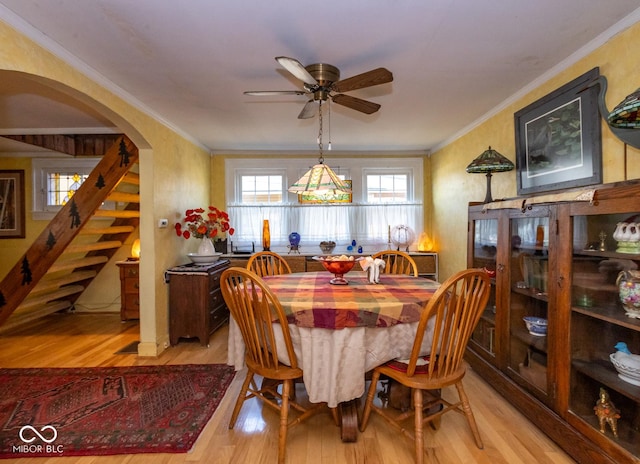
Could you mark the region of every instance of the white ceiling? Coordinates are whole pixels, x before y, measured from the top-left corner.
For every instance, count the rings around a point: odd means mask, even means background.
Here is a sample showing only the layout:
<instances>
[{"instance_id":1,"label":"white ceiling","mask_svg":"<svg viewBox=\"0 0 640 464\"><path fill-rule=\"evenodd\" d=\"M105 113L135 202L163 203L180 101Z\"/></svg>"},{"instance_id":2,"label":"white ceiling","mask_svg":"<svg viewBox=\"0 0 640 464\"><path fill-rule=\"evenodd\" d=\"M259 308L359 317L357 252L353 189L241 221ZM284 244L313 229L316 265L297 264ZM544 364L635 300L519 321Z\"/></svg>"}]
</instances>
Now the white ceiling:
<instances>
[{"instance_id":1,"label":"white ceiling","mask_svg":"<svg viewBox=\"0 0 640 464\"><path fill-rule=\"evenodd\" d=\"M262 150L291 151L315 150L319 121L296 119L306 100L306 96L253 97L242 95L245 90L299 90L303 86L273 59L282 55L295 58L305 65L321 62L339 67L342 79L382 66L393 72L394 82L348 93L383 105L379 112L368 116L338 105L331 105L330 137L334 151L378 150L429 151L459 136L489 114L562 69L640 19L639 0L327 0L312 2L305 0L132 0L0 0L0 18L34 39L120 95L213 152ZM2 78L0 89L0 133L76 133L114 130L108 121L85 106L28 81ZM328 138L325 119L325 145Z\"/></svg>"}]
</instances>

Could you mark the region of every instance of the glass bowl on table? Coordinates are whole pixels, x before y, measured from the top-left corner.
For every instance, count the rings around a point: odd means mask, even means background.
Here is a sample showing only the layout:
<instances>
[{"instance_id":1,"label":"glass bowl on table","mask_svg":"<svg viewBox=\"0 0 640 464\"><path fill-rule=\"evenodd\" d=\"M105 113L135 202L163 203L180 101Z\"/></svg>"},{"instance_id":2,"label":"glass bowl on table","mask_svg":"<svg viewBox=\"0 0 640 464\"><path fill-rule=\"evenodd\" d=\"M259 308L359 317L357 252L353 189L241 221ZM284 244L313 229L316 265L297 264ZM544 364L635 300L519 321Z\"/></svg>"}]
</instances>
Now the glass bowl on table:
<instances>
[{"instance_id":1,"label":"glass bowl on table","mask_svg":"<svg viewBox=\"0 0 640 464\"><path fill-rule=\"evenodd\" d=\"M334 274L334 278L328 282L334 285L347 285L348 281L343 276L348 273L361 258L361 257L356 258L353 256L342 255L340 256L314 256L313 259L321 262L324 268L330 273Z\"/></svg>"}]
</instances>

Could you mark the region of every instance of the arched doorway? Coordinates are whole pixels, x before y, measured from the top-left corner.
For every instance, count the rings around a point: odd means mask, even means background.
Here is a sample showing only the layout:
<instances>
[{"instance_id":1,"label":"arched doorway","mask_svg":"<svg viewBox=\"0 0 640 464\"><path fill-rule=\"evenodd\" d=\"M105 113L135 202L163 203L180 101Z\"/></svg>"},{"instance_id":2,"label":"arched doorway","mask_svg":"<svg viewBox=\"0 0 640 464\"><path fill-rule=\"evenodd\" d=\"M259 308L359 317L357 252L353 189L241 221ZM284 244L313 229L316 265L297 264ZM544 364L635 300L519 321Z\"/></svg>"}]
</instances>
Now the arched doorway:
<instances>
[{"instance_id":1,"label":"arched doorway","mask_svg":"<svg viewBox=\"0 0 640 464\"><path fill-rule=\"evenodd\" d=\"M32 190L33 169L27 160L36 157L70 156L70 152L42 143L31 145L25 143L28 137L21 139L17 136L30 136L34 140L53 140L58 136L82 138L88 134L124 134L137 145L141 157L152 157L152 150L140 132L119 115L108 107L85 94L56 81L36 75L13 71L0 71L0 76L5 84L0 91L0 135L15 136L12 140L0 137L0 149L2 153L1 169L17 164L26 167L27 191ZM28 223L30 231L24 240L15 240L7 246L13 250L1 250L4 257L3 262L13 264L16 256L20 256L31 243L30 239L45 227L47 221L29 219ZM150 344L155 345L155 315L152 310L140 313L140 333L145 331ZM102 272L117 274L117 270L112 262L105 266ZM72 158L81 157L84 153L74 151ZM100 289L100 282L95 285L93 281L85 291L89 291L91 285ZM139 234L153 241L153 234ZM141 183L145 181L144 172L139 172ZM0 266L0 277L7 271ZM29 203L33 198L25 198ZM141 295L141 300L145 300L145 295ZM153 244L147 244L152 250ZM149 288L148 284L140 288Z\"/></svg>"}]
</instances>

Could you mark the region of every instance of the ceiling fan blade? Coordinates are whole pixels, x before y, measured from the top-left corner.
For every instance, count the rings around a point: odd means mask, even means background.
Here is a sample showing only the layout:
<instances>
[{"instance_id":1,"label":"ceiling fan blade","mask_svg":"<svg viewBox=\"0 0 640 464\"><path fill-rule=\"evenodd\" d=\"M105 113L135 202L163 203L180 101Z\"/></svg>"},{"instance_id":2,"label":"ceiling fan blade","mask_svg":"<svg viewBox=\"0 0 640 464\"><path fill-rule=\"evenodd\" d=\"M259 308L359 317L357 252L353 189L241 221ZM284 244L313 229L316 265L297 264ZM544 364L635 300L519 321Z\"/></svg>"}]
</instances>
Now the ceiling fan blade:
<instances>
[{"instance_id":1,"label":"ceiling fan blade","mask_svg":"<svg viewBox=\"0 0 640 464\"><path fill-rule=\"evenodd\" d=\"M385 68L381 67L334 83L332 87L336 92L347 92L353 90L369 87L391 82L393 81L393 74Z\"/></svg>"},{"instance_id":2,"label":"ceiling fan blade","mask_svg":"<svg viewBox=\"0 0 640 464\"><path fill-rule=\"evenodd\" d=\"M313 118L316 114L318 110L314 100L312 99L307 102L298 116L298 119L308 119Z\"/></svg>"},{"instance_id":3,"label":"ceiling fan blade","mask_svg":"<svg viewBox=\"0 0 640 464\"><path fill-rule=\"evenodd\" d=\"M293 90L289 91L247 91L243 92L244 95L259 96L264 96L287 95L305 95L307 92L299 90Z\"/></svg>"},{"instance_id":4,"label":"ceiling fan blade","mask_svg":"<svg viewBox=\"0 0 640 464\"><path fill-rule=\"evenodd\" d=\"M281 56L280 56L275 58L281 66L282 66L297 78L305 83L313 86L317 85L317 81L305 68L297 59Z\"/></svg>"},{"instance_id":5,"label":"ceiling fan blade","mask_svg":"<svg viewBox=\"0 0 640 464\"><path fill-rule=\"evenodd\" d=\"M341 94L336 95L332 96L332 102L336 103L366 114L370 114L374 113L380 109L381 105L368 101L347 95Z\"/></svg>"}]
</instances>

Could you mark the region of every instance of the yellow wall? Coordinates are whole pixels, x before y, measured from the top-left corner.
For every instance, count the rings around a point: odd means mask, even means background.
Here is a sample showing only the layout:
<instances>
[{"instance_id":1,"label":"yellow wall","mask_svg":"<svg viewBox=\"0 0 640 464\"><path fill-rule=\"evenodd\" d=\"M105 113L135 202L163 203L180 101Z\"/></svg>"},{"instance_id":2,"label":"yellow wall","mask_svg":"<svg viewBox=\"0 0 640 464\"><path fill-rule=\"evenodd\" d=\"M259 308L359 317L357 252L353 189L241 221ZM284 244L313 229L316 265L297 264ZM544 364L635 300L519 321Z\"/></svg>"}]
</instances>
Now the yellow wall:
<instances>
[{"instance_id":1,"label":"yellow wall","mask_svg":"<svg viewBox=\"0 0 640 464\"><path fill-rule=\"evenodd\" d=\"M207 151L140 111L125 100L107 90L0 21L0 79L4 72L21 72L90 105L112 121L119 129L133 140L140 150L139 169L141 180L141 216L140 235L142 244L141 257L141 344L138 351L144 355L154 355L161 351L168 342L168 295L163 273L165 269L184 262L184 255L198 246L194 241L187 241L176 237L172 225L187 209L208 204L210 191L210 155ZM5 262L15 263L15 258L23 253L43 226L28 222L27 238L19 240L3 240L0 246L0 276L5 274ZM27 161L17 158L13 160L2 160L12 168L25 168L29 177ZM156 225L159 218L169 218L169 228L159 230ZM109 266L104 272L118 273L114 264ZM30 191L26 199L30 202Z\"/></svg>"},{"instance_id":2,"label":"yellow wall","mask_svg":"<svg viewBox=\"0 0 640 464\"><path fill-rule=\"evenodd\" d=\"M43 221L31 221L31 215L27 213L25 217L25 239L4 239L0 240L0 271L0 279L4 278L7 272L22 255L24 251L24 244L33 242L41 232L45 224ZM0 159L0 170L12 169L25 170L25 197L26 205L32 205L32 190L31 192L32 180L30 175L31 163L30 158L10 158L3 156Z\"/></svg>"},{"instance_id":3,"label":"yellow wall","mask_svg":"<svg viewBox=\"0 0 640 464\"><path fill-rule=\"evenodd\" d=\"M515 142L514 113L539 99L596 66L608 80L607 107L611 109L640 86L640 41L636 39L640 34L640 22L636 24L571 66L468 133L434 153L431 158L433 189L433 227L440 254L440 276L441 280L466 267L467 219L468 202L483 201L486 190L486 176L466 173L465 168L477 156L490 146L515 163ZM624 144L614 136L603 121L602 130L603 182L607 183L640 178L640 150L628 147L627 179L624 179ZM492 178L492 195L494 199L518 196L515 171L494 174Z\"/></svg>"}]
</instances>

